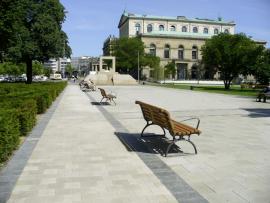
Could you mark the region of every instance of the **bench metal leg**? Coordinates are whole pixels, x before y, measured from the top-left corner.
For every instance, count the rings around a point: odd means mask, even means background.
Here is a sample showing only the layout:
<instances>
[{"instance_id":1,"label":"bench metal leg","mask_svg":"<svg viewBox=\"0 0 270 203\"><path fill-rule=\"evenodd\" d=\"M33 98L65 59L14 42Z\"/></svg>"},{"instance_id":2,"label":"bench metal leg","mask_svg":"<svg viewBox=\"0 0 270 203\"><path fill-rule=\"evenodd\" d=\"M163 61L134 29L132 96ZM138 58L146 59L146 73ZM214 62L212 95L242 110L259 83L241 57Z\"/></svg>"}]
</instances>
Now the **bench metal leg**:
<instances>
[{"instance_id":1,"label":"bench metal leg","mask_svg":"<svg viewBox=\"0 0 270 203\"><path fill-rule=\"evenodd\" d=\"M174 140L172 140L172 141L167 148L165 155L166 158L167 156L167 155L172 146L177 142Z\"/></svg>"},{"instance_id":2,"label":"bench metal leg","mask_svg":"<svg viewBox=\"0 0 270 203\"><path fill-rule=\"evenodd\" d=\"M196 155L197 153L197 149L194 143L188 139L187 141L185 138L186 141L190 143L193 147L195 152Z\"/></svg>"},{"instance_id":3,"label":"bench metal leg","mask_svg":"<svg viewBox=\"0 0 270 203\"><path fill-rule=\"evenodd\" d=\"M165 155L166 158L168 156L166 155L170 152L169 151L174 144L176 144L177 141L186 141L190 143L193 147L196 155L197 153L197 149L195 145L189 138L187 139L186 139L182 137L182 138L177 139L173 139L167 148Z\"/></svg>"},{"instance_id":4,"label":"bench metal leg","mask_svg":"<svg viewBox=\"0 0 270 203\"><path fill-rule=\"evenodd\" d=\"M101 105L102 100L103 102L104 97L103 96L100 102Z\"/></svg>"},{"instance_id":5,"label":"bench metal leg","mask_svg":"<svg viewBox=\"0 0 270 203\"><path fill-rule=\"evenodd\" d=\"M150 123L151 124L147 123L145 127L143 129L141 133L141 137L144 137L143 134L145 130L148 126L154 125L156 124ZM166 132L165 134L165 129L158 125L163 131L163 136L165 136Z\"/></svg>"}]
</instances>

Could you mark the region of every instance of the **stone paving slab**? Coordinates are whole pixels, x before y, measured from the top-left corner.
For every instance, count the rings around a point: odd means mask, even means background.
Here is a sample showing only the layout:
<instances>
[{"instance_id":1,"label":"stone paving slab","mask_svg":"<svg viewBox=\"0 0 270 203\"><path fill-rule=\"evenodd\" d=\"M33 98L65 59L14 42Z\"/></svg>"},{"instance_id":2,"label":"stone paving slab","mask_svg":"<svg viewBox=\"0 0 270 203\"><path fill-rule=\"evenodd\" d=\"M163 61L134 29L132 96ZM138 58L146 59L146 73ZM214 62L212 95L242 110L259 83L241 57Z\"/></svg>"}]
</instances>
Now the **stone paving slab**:
<instances>
[{"instance_id":1,"label":"stone paving slab","mask_svg":"<svg viewBox=\"0 0 270 203\"><path fill-rule=\"evenodd\" d=\"M134 152L127 152L125 147L114 134L115 130L113 126L104 118L96 106L90 105L89 99L84 93L80 91L78 86L69 85L65 91L61 100L57 108L49 121L18 180L13 190L9 202L118 202L177 202L173 196L153 173L140 159Z\"/></svg>"},{"instance_id":2,"label":"stone paving slab","mask_svg":"<svg viewBox=\"0 0 270 203\"><path fill-rule=\"evenodd\" d=\"M56 110L49 121L23 171L18 173L19 178L12 192L9 202L178 202L269 202L270 198L270 172L270 141L268 133L270 129L270 116L269 103L256 103L253 99L234 96L204 93L185 90L179 90L147 86L103 86L108 91L117 93L116 105L97 106L90 102L101 100L100 92L90 92L86 94L80 91L77 85L69 85L65 91ZM138 137L145 124L138 105L134 104L135 100L141 100L168 109L177 120L181 120L191 116L200 116L202 136L191 137L198 149L198 154L194 156L190 145L183 143L178 144L189 154L171 154L167 159L152 149L162 147L153 142L145 142ZM149 131L159 133L161 129L149 127ZM13 186L5 187L7 191ZM127 145L133 145L130 150ZM1 187L0 192L6 191Z\"/></svg>"},{"instance_id":3,"label":"stone paving slab","mask_svg":"<svg viewBox=\"0 0 270 203\"><path fill-rule=\"evenodd\" d=\"M131 87L107 87L112 91L116 92L118 96L118 102L116 107L106 107L109 112L125 126L129 129L130 135L139 134L145 124L138 106L134 105L135 100L141 100L168 109L177 120L182 120L191 116L197 116L201 118L201 123L200 127L203 132L201 136L192 138L198 147L199 155L174 154L169 157L165 158L159 155L160 159L182 178L194 189L210 202L270 202L270 197L269 193L270 189L269 183L270 179L270 156L269 140L270 124L270 114L269 103L257 103L254 99L236 96L224 95L196 92L185 90L178 90L154 87ZM181 142L181 147L192 154L192 148ZM149 131L160 132L158 128L153 128ZM93 96L99 97L94 92Z\"/></svg>"}]
</instances>

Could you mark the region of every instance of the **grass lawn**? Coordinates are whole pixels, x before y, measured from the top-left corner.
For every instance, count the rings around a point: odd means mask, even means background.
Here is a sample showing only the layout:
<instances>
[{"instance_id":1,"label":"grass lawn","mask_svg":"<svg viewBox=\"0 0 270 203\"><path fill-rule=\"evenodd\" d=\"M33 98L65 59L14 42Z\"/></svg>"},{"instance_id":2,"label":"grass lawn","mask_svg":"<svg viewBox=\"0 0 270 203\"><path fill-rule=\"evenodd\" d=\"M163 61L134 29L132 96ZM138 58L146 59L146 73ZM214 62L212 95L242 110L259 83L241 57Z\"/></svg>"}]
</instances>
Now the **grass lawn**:
<instances>
[{"instance_id":1,"label":"grass lawn","mask_svg":"<svg viewBox=\"0 0 270 203\"><path fill-rule=\"evenodd\" d=\"M240 85L232 85L230 90L226 90L225 91L224 86L206 86L202 85L200 86L188 84L154 84L152 85L165 87L169 88L182 89L190 90L190 86L194 86L195 88L194 87L193 91L200 91L212 93L228 94L233 95L248 96L252 97L256 97L260 89L248 89L250 88L242 89L241 90Z\"/></svg>"}]
</instances>

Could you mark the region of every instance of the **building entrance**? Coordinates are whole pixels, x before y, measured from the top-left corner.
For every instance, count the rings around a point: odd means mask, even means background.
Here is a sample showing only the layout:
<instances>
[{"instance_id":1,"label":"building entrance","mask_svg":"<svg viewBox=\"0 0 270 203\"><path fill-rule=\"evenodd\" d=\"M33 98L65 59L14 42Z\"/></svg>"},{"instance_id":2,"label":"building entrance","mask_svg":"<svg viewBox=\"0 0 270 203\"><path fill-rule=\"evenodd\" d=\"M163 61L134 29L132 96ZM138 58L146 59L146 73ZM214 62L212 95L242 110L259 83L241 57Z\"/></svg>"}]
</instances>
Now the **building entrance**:
<instances>
[{"instance_id":1,"label":"building entrance","mask_svg":"<svg viewBox=\"0 0 270 203\"><path fill-rule=\"evenodd\" d=\"M179 80L183 80L187 79L187 64L185 63L179 63L175 64L177 65L177 79Z\"/></svg>"}]
</instances>

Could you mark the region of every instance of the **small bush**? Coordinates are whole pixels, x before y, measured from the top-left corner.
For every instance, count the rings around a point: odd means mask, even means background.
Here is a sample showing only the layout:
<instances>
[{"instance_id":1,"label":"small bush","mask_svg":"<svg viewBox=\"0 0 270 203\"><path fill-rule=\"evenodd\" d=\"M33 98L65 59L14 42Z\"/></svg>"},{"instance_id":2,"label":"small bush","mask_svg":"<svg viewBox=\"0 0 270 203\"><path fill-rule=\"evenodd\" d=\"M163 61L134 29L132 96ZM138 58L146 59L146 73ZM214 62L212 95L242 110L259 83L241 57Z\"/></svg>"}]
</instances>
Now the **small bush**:
<instances>
[{"instance_id":1,"label":"small bush","mask_svg":"<svg viewBox=\"0 0 270 203\"><path fill-rule=\"evenodd\" d=\"M18 112L15 110L6 110L0 109L0 162L2 162L6 161L13 151L18 146L19 142L19 138L20 134L19 127Z\"/></svg>"}]
</instances>

